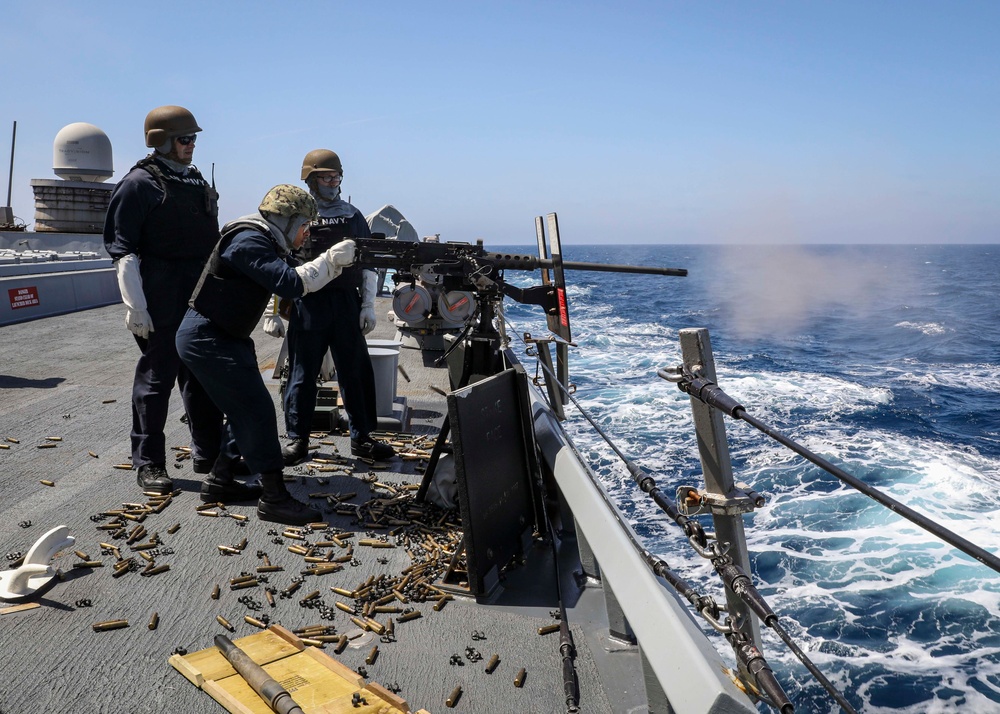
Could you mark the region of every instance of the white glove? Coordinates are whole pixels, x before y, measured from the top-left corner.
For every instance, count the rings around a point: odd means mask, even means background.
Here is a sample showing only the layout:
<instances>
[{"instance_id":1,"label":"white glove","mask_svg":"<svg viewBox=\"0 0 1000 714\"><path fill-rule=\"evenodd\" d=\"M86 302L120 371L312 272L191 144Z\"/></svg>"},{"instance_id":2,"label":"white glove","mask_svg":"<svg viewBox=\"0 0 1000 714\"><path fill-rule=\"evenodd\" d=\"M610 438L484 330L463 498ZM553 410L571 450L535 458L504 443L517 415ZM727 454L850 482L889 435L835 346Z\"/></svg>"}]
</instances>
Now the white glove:
<instances>
[{"instance_id":1,"label":"white glove","mask_svg":"<svg viewBox=\"0 0 1000 714\"><path fill-rule=\"evenodd\" d=\"M146 340L150 332L154 331L142 286L142 281L139 269L139 257L133 253L118 259L115 264L118 283L123 302L126 306L125 324L131 333Z\"/></svg>"},{"instance_id":2,"label":"white glove","mask_svg":"<svg viewBox=\"0 0 1000 714\"><path fill-rule=\"evenodd\" d=\"M375 297L377 289L377 275L374 271L364 270L361 291L361 296L362 302L361 307L359 324L363 335L367 335L375 329L376 323L376 316L374 306Z\"/></svg>"},{"instance_id":3,"label":"white glove","mask_svg":"<svg viewBox=\"0 0 1000 714\"><path fill-rule=\"evenodd\" d=\"M336 244L327 250L324 254L330 262L332 267L345 267L351 265L354 261L356 249L355 242L349 238Z\"/></svg>"},{"instance_id":4,"label":"white glove","mask_svg":"<svg viewBox=\"0 0 1000 714\"><path fill-rule=\"evenodd\" d=\"M269 314L264 318L263 331L269 336L277 338L281 338L285 336L285 328L284 323L280 316L273 314Z\"/></svg>"}]
</instances>

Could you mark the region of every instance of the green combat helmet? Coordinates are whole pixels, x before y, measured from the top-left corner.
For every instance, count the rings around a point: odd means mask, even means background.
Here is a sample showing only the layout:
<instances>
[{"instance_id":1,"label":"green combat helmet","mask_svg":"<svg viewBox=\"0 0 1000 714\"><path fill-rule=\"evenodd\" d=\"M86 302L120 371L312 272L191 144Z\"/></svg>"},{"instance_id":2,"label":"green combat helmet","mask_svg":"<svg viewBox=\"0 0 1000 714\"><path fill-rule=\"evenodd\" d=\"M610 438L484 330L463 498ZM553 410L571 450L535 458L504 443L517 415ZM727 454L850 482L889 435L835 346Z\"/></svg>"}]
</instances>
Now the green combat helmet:
<instances>
[{"instance_id":1,"label":"green combat helmet","mask_svg":"<svg viewBox=\"0 0 1000 714\"><path fill-rule=\"evenodd\" d=\"M147 114L144 124L146 147L156 147L161 146L175 137L196 133L202 131L191 112L183 107L172 105L167 105L153 109Z\"/></svg>"},{"instance_id":2,"label":"green combat helmet","mask_svg":"<svg viewBox=\"0 0 1000 714\"><path fill-rule=\"evenodd\" d=\"M315 220L318 215L317 205L312 196L304 190L295 186L287 184L281 184L270 189L261 202L258 209L264 215L274 215L289 218L296 215L303 216L310 222Z\"/></svg>"}]
</instances>

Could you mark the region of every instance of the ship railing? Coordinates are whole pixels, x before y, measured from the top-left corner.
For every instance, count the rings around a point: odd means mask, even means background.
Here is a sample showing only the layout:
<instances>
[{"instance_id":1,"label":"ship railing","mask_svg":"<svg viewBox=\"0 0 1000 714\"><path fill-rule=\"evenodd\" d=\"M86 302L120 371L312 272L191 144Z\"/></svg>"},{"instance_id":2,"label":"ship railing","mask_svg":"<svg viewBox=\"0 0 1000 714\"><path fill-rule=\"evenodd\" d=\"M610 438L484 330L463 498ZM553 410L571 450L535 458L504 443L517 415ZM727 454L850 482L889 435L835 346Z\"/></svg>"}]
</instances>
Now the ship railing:
<instances>
[{"instance_id":1,"label":"ship railing","mask_svg":"<svg viewBox=\"0 0 1000 714\"><path fill-rule=\"evenodd\" d=\"M561 428L556 428L554 412L538 396L534 416L540 450L573 513L584 572L603 584L610 634L640 646L650 711L742 711L753 700L762 700L783 713L795 711L762 654L760 621L773 630L846 713L853 714L854 709L793 641L753 585L742 517L765 502L762 496L734 479L723 417L737 404L715 386L716 372L707 329L681 330L680 335L683 365L658 372L690 394L697 442L705 481L704 488L686 487L678 489L679 507L660 491L650 475L623 454L562 385L563 392L623 461L639 487L682 528L696 552L711 562L725 585L725 606L697 592L658 558L649 553ZM690 620L688 610L663 586L668 585L731 643L737 662L736 674L718 663L718 654L701 631L686 633L675 618L678 606ZM694 690L716 698L713 707L686 698ZM711 514L715 533L707 533L693 515ZM708 669L721 677L703 676L694 663L710 663ZM547 384L558 380L549 367L540 362ZM727 683L738 682L735 695ZM668 643L666 651L656 645Z\"/></svg>"}]
</instances>

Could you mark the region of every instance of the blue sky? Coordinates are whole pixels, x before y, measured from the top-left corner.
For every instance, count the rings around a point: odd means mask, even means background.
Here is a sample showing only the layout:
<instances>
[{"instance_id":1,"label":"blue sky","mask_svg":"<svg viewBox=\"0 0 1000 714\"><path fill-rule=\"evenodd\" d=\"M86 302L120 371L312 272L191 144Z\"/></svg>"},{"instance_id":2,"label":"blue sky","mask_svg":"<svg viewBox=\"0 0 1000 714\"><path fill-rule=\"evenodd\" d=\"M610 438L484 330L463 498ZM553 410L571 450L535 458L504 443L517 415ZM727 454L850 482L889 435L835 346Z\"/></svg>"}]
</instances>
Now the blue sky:
<instances>
[{"instance_id":1,"label":"blue sky","mask_svg":"<svg viewBox=\"0 0 1000 714\"><path fill-rule=\"evenodd\" d=\"M146 152L141 129L147 111L162 104L189 107L203 128L194 161L206 174L214 161L223 220L248 213L272 184L297 183L302 157L313 148L330 148L341 154L345 167L344 191L365 214L391 202L425 235L439 232L444 240L484 240L488 244L534 244L533 216L556 211L565 243L853 243L1000 242L1000 41L1000 3L996 2L477 2L188 2L7 0L0 9L2 82L0 161L7 177L12 123L18 121L12 201L15 214L31 224L34 211L29 179L52 178L52 141L63 125L85 121L99 126L113 142L116 182Z\"/></svg>"}]
</instances>

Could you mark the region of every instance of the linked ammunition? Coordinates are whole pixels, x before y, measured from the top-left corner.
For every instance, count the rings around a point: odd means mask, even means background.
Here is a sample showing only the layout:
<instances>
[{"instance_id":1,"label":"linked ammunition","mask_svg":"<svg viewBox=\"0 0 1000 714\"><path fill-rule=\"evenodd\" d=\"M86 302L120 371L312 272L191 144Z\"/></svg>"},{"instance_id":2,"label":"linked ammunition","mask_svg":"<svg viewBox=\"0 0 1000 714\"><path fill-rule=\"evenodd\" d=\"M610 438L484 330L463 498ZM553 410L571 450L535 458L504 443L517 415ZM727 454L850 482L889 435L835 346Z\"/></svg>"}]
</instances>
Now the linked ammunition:
<instances>
[{"instance_id":1,"label":"linked ammunition","mask_svg":"<svg viewBox=\"0 0 1000 714\"><path fill-rule=\"evenodd\" d=\"M459 700L462 693L462 689L461 685L455 687L447 699L445 703L448 708L454 708Z\"/></svg>"},{"instance_id":2,"label":"linked ammunition","mask_svg":"<svg viewBox=\"0 0 1000 714\"><path fill-rule=\"evenodd\" d=\"M128 620L111 620L109 621L99 622L92 625L92 629L96 632L105 631L127 627L128 627Z\"/></svg>"},{"instance_id":3,"label":"linked ammunition","mask_svg":"<svg viewBox=\"0 0 1000 714\"><path fill-rule=\"evenodd\" d=\"M526 670L523 668L521 668L515 677L514 682L514 686L520 688L523 686L526 675Z\"/></svg>"},{"instance_id":4,"label":"linked ammunition","mask_svg":"<svg viewBox=\"0 0 1000 714\"><path fill-rule=\"evenodd\" d=\"M492 674L499 662L499 657L497 654L493 654L487 664L485 668L485 673Z\"/></svg>"},{"instance_id":5,"label":"linked ammunition","mask_svg":"<svg viewBox=\"0 0 1000 714\"><path fill-rule=\"evenodd\" d=\"M217 615L216 618L217 622L226 629L232 632L236 629L230 624L228 620L221 615Z\"/></svg>"},{"instance_id":6,"label":"linked ammunition","mask_svg":"<svg viewBox=\"0 0 1000 714\"><path fill-rule=\"evenodd\" d=\"M159 618L158 612L154 612L151 617L147 625L149 630L153 630L157 629Z\"/></svg>"}]
</instances>

